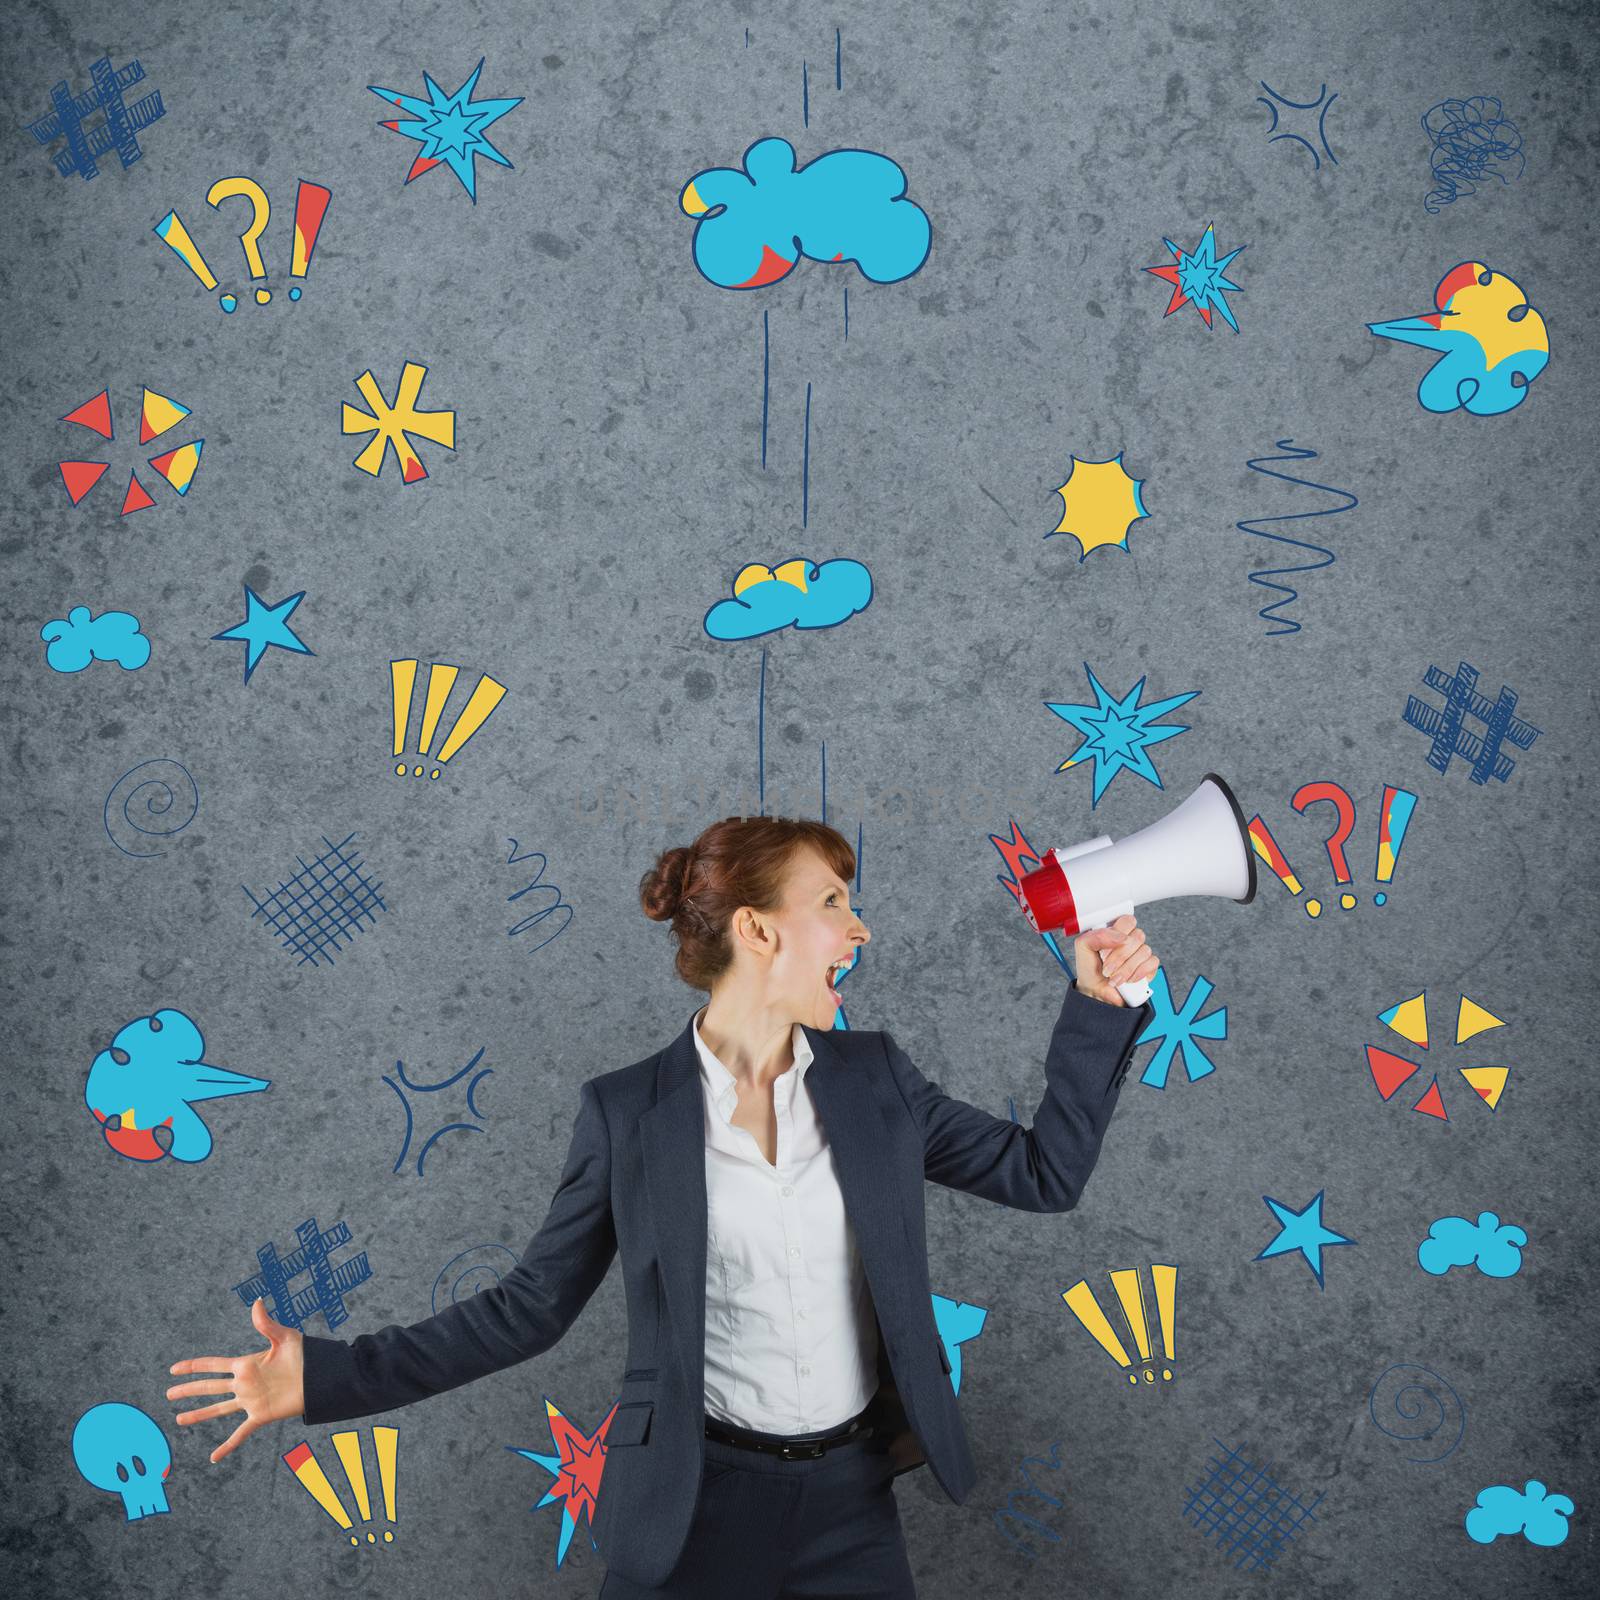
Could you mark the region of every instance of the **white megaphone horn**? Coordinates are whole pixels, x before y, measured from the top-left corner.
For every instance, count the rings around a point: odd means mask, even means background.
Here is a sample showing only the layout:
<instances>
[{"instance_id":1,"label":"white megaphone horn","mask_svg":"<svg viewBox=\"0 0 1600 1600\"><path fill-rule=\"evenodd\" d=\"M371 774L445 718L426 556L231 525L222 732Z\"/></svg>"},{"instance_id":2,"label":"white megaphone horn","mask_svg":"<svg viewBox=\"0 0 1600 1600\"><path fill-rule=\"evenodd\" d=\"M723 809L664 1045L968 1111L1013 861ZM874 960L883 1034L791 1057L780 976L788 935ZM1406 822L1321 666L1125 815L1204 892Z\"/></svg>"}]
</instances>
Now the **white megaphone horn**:
<instances>
[{"instance_id":1,"label":"white megaphone horn","mask_svg":"<svg viewBox=\"0 0 1600 1600\"><path fill-rule=\"evenodd\" d=\"M1041 934L1063 932L1070 937L1101 927L1151 901L1187 895L1212 895L1230 898L1240 905L1251 903L1256 891L1255 856L1242 810L1227 784L1217 775L1209 772L1189 797L1166 816L1117 843L1105 834L1071 847L1050 849L1037 869L1022 876L1018 888L1028 922ZM1148 979L1118 984L1118 992L1130 1007L1143 1005L1151 992Z\"/></svg>"}]
</instances>

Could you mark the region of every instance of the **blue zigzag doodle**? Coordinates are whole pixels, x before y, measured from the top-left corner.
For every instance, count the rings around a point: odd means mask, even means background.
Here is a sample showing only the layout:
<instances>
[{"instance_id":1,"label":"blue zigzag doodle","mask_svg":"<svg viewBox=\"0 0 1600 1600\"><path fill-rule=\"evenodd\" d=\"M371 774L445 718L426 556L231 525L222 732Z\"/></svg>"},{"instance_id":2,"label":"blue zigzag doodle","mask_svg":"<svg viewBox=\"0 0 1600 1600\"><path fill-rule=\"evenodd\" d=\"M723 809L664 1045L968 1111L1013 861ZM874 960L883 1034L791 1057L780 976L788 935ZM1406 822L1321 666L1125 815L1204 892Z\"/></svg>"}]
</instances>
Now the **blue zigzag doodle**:
<instances>
[{"instance_id":1,"label":"blue zigzag doodle","mask_svg":"<svg viewBox=\"0 0 1600 1600\"><path fill-rule=\"evenodd\" d=\"M1062 1537L1059 1533L1036 1519L1012 1509L1012 1504L1019 1493L1024 1493L1057 1509L1064 1503L1061 1499L1044 1493L1035 1484L1027 1468L1031 1464L1047 1467L1053 1471L1061 1471L1062 1464L1057 1457L1061 1442L1057 1441L1051 1447L1051 1458L1025 1457L1020 1464L1028 1487L1026 1491L1013 1491L1008 1496L1005 1508L996 1510L993 1515L996 1525L1005 1536L1032 1561L1037 1559L1037 1554L1024 1542L1017 1539L1004 1525L1004 1519L1009 1518L1037 1529L1052 1542L1059 1542Z\"/></svg>"},{"instance_id":2,"label":"blue zigzag doodle","mask_svg":"<svg viewBox=\"0 0 1600 1600\"><path fill-rule=\"evenodd\" d=\"M1154 1010L1152 1020L1136 1040L1135 1047L1159 1039L1163 1041L1144 1068L1140 1082L1164 1091L1175 1054L1181 1052L1187 1079L1192 1083L1214 1071L1214 1065L1197 1043L1198 1039L1219 1040L1227 1037L1227 1008L1223 1006L1201 1017L1200 1013L1213 991L1213 984L1203 975L1197 975L1180 1009L1175 1006L1164 967L1159 967L1151 980L1150 1000Z\"/></svg>"},{"instance_id":3,"label":"blue zigzag doodle","mask_svg":"<svg viewBox=\"0 0 1600 1600\"><path fill-rule=\"evenodd\" d=\"M385 1073L381 1080L394 1090L401 1103L406 1119L404 1136L400 1153L392 1170L397 1173L405 1166L414 1130L414 1117L411 1104L404 1090L420 1093L435 1093L452 1087L476 1067L486 1049L482 1046L459 1071L439 1082L425 1085L415 1083L407 1076L403 1061L397 1060L396 1067L399 1083ZM424 1177L424 1164L427 1155L440 1138L452 1131L486 1131L481 1125L467 1122L451 1122L433 1132L424 1142L416 1160L416 1176ZM492 1073L493 1069L483 1069L473 1076L465 1091L467 1107L473 1117L481 1119L482 1115L475 1103L474 1095L480 1082Z\"/></svg>"},{"instance_id":4,"label":"blue zigzag doodle","mask_svg":"<svg viewBox=\"0 0 1600 1600\"><path fill-rule=\"evenodd\" d=\"M507 937L513 937L559 911L566 911L566 920L530 947L529 953L538 950L565 931L575 915L573 908L562 899L559 887L549 883L541 884L540 879L547 863L544 853L536 850L517 854L518 840L508 835L508 841L512 853L508 856L507 865L514 865L537 857L538 866L530 883L506 897L509 904L538 888L551 897L552 902L523 917L507 930Z\"/></svg>"},{"instance_id":5,"label":"blue zigzag doodle","mask_svg":"<svg viewBox=\"0 0 1600 1600\"><path fill-rule=\"evenodd\" d=\"M1282 569L1265 569L1248 574L1251 583L1282 592L1282 598L1257 612L1263 621L1272 620L1286 625L1269 630L1268 637L1300 631L1300 622L1272 614L1297 599L1296 589L1270 580L1293 573L1308 572L1333 563L1337 557L1323 547L1267 530L1263 524L1334 515L1354 509L1360 503L1354 494L1272 469L1263 463L1318 459L1318 452L1295 446L1291 438L1275 440L1275 448L1287 454L1247 460L1249 469L1286 482L1319 490L1342 498L1347 503L1316 510L1236 522L1235 526L1241 531L1319 554L1323 559L1299 566Z\"/></svg>"}]
</instances>

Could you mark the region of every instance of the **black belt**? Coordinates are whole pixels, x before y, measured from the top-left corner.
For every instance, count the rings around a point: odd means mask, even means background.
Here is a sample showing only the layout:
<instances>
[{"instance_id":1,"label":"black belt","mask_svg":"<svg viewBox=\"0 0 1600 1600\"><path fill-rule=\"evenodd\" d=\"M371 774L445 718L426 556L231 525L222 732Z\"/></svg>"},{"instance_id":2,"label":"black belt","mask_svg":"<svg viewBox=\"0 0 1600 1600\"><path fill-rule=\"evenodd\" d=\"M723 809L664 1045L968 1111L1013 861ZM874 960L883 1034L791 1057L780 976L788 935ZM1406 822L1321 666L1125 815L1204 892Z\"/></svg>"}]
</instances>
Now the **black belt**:
<instances>
[{"instance_id":1,"label":"black belt","mask_svg":"<svg viewBox=\"0 0 1600 1600\"><path fill-rule=\"evenodd\" d=\"M867 1415L873 1408L870 1404L863 1411L839 1426L826 1432L788 1436L766 1433L742 1427L705 1414L705 1437L722 1443L771 1455L788 1460L818 1458L834 1446L859 1438L873 1431L873 1425Z\"/></svg>"}]
</instances>

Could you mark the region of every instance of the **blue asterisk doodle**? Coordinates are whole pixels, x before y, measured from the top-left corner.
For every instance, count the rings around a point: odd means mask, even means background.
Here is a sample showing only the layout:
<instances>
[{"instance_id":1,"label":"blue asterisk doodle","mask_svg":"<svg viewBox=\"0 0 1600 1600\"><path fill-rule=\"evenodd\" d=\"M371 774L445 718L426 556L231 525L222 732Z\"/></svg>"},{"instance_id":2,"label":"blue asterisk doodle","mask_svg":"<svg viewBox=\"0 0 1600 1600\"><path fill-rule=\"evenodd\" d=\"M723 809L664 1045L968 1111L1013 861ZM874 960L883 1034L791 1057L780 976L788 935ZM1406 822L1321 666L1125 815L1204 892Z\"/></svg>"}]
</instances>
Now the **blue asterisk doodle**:
<instances>
[{"instance_id":1,"label":"blue asterisk doodle","mask_svg":"<svg viewBox=\"0 0 1600 1600\"><path fill-rule=\"evenodd\" d=\"M306 591L301 591L271 606L266 605L247 583L245 590L247 609L247 618L211 638L215 641L245 642L247 649L244 680L247 684L253 671L268 647L277 647L296 653L315 654L289 627L287 619L304 597Z\"/></svg>"},{"instance_id":2,"label":"blue asterisk doodle","mask_svg":"<svg viewBox=\"0 0 1600 1600\"><path fill-rule=\"evenodd\" d=\"M1181 1050L1188 1081L1192 1082L1214 1071L1214 1065L1197 1043L1196 1039L1220 1040L1227 1036L1227 1010L1225 1006L1203 1016L1199 1015L1215 987L1202 975L1197 976L1180 1010L1175 1008L1164 968L1159 967L1151 980L1150 1000L1155 1013L1149 1025L1135 1041L1135 1046L1159 1039L1163 1041L1142 1072L1140 1082L1164 1090L1175 1053Z\"/></svg>"},{"instance_id":3,"label":"blue asterisk doodle","mask_svg":"<svg viewBox=\"0 0 1600 1600\"><path fill-rule=\"evenodd\" d=\"M1280 1233L1253 1259L1258 1260L1282 1254L1300 1252L1314 1273L1320 1289L1325 1288L1322 1266L1323 1248L1344 1244L1353 1245L1356 1241L1326 1228L1322 1221L1322 1204L1325 1191L1320 1191L1311 1203L1299 1213L1266 1195L1262 1198L1279 1221Z\"/></svg>"},{"instance_id":4,"label":"blue asterisk doodle","mask_svg":"<svg viewBox=\"0 0 1600 1600\"><path fill-rule=\"evenodd\" d=\"M1227 267L1246 246L1240 246L1219 260L1216 255L1213 225L1209 223L1194 253L1184 251L1169 239L1162 240L1176 263L1142 269L1171 283L1175 291L1164 315L1170 315L1185 304L1192 303L1209 329L1213 309L1219 310L1230 327L1237 333L1239 328L1226 297L1227 292L1242 292L1242 287L1225 277Z\"/></svg>"},{"instance_id":5,"label":"blue asterisk doodle","mask_svg":"<svg viewBox=\"0 0 1600 1600\"><path fill-rule=\"evenodd\" d=\"M1108 696L1085 661L1084 667L1098 702L1094 706L1045 702L1049 709L1075 727L1083 736L1083 743L1055 769L1058 773L1092 757L1095 763L1092 809L1117 773L1125 767L1161 788L1161 781L1144 748L1189 730L1186 725L1151 727L1156 720L1196 697L1200 691L1193 691L1144 705L1138 703L1145 681L1143 676L1120 701Z\"/></svg>"},{"instance_id":6,"label":"blue asterisk doodle","mask_svg":"<svg viewBox=\"0 0 1600 1600\"><path fill-rule=\"evenodd\" d=\"M422 145L405 179L406 184L441 163L447 163L475 204L475 157L480 155L509 169L514 164L489 141L484 130L521 103L523 97L476 100L471 99L484 63L483 58L462 87L447 96L425 71L424 80L428 95L426 100L369 84L369 90L409 114L413 121L386 120L380 124Z\"/></svg>"}]
</instances>

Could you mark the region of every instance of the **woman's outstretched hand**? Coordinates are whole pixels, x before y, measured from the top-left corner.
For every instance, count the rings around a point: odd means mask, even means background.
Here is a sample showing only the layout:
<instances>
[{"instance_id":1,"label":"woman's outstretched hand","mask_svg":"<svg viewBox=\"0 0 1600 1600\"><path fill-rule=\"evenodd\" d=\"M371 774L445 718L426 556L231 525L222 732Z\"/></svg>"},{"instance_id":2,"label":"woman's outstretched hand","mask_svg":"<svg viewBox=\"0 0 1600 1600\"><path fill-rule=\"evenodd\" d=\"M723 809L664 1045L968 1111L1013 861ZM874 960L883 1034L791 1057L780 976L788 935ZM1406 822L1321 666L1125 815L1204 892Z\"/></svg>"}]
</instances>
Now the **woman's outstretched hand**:
<instances>
[{"instance_id":1,"label":"woman's outstretched hand","mask_svg":"<svg viewBox=\"0 0 1600 1600\"><path fill-rule=\"evenodd\" d=\"M241 1356L187 1358L171 1365L172 1374L195 1373L218 1374L169 1387L166 1393L169 1399L198 1395L225 1394L227 1399L174 1416L180 1426L242 1411L246 1417L210 1456L213 1465L234 1449L248 1435L265 1424L304 1414L303 1361L303 1337L300 1331L278 1323L266 1310L264 1299L258 1298L251 1307L251 1319L258 1333L269 1342L269 1349Z\"/></svg>"},{"instance_id":2,"label":"woman's outstretched hand","mask_svg":"<svg viewBox=\"0 0 1600 1600\"><path fill-rule=\"evenodd\" d=\"M1160 963L1149 949L1134 917L1125 913L1105 928L1092 930L1077 937L1074 942L1075 982L1080 991L1102 1002L1116 1006L1126 1005L1115 985L1153 977Z\"/></svg>"}]
</instances>

